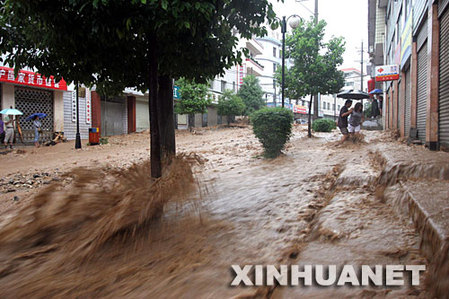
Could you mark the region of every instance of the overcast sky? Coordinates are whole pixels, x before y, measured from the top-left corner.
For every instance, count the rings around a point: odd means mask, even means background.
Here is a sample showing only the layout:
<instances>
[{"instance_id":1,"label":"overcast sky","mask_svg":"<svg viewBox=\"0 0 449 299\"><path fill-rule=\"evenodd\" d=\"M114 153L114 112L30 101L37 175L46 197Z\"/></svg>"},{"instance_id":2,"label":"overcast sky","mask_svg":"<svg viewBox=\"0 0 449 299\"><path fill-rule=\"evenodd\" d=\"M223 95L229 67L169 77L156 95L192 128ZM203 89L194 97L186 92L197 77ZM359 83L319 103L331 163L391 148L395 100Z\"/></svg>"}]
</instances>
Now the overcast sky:
<instances>
[{"instance_id":1,"label":"overcast sky","mask_svg":"<svg viewBox=\"0 0 449 299\"><path fill-rule=\"evenodd\" d=\"M361 43L363 40L364 46L364 59L366 64L367 57L368 11L367 0L318 0L318 19L324 19L327 23L325 40L333 36L343 36L346 41L346 51L344 55L344 61L343 68L354 67L360 70L360 55ZM294 0L284 0L284 3L277 0L270 0L273 4L278 17L287 16L296 14L307 20L313 16L315 0L303 0L299 3Z\"/></svg>"}]
</instances>

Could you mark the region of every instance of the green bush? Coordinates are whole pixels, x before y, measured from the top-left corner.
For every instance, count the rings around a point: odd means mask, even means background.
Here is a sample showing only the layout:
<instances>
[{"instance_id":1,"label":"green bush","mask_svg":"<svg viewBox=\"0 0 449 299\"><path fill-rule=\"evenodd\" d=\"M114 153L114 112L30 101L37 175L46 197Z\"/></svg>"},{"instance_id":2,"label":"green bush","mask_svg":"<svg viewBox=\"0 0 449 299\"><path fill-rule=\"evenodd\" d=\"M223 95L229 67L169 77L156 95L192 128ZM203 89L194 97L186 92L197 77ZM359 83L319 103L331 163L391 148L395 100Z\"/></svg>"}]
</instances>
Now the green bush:
<instances>
[{"instance_id":1,"label":"green bush","mask_svg":"<svg viewBox=\"0 0 449 299\"><path fill-rule=\"evenodd\" d=\"M364 113L365 118L371 118L372 114L372 103L365 103L365 105L363 106L365 106L363 111Z\"/></svg>"},{"instance_id":2,"label":"green bush","mask_svg":"<svg viewBox=\"0 0 449 299\"><path fill-rule=\"evenodd\" d=\"M312 125L312 129L316 132L330 132L334 129L336 128L336 123L334 120L325 118L323 118L321 119L315 120Z\"/></svg>"},{"instance_id":3,"label":"green bush","mask_svg":"<svg viewBox=\"0 0 449 299\"><path fill-rule=\"evenodd\" d=\"M221 97L219 97L217 108L218 108L217 114L223 116L227 116L227 123L229 126L231 119L231 117L234 116L238 115L242 115L245 109L245 105L242 99L236 95L233 91L229 90L226 90Z\"/></svg>"},{"instance_id":4,"label":"green bush","mask_svg":"<svg viewBox=\"0 0 449 299\"><path fill-rule=\"evenodd\" d=\"M278 157L291 135L293 119L293 114L289 109L279 107L277 108L263 108L254 112L250 116L250 120L253 126L253 130L255 135L263 145L265 157L270 158Z\"/></svg>"}]
</instances>

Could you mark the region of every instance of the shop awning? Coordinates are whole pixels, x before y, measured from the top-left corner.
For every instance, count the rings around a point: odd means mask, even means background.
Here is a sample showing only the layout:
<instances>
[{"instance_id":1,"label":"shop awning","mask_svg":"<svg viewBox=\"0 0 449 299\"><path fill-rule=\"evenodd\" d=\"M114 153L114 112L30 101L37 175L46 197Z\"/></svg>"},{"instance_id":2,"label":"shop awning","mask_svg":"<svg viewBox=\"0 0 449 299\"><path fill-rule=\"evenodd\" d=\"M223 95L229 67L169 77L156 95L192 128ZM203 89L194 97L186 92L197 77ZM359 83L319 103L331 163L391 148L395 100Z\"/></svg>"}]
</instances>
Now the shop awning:
<instances>
[{"instance_id":1,"label":"shop awning","mask_svg":"<svg viewBox=\"0 0 449 299\"><path fill-rule=\"evenodd\" d=\"M32 87L44 88L56 90L60 90L67 91L67 86L66 82L62 79L58 82L55 82L54 77L47 78L36 73L30 71L20 70L17 77L14 76L14 69L8 67L0 66L0 82L4 82Z\"/></svg>"}]
</instances>

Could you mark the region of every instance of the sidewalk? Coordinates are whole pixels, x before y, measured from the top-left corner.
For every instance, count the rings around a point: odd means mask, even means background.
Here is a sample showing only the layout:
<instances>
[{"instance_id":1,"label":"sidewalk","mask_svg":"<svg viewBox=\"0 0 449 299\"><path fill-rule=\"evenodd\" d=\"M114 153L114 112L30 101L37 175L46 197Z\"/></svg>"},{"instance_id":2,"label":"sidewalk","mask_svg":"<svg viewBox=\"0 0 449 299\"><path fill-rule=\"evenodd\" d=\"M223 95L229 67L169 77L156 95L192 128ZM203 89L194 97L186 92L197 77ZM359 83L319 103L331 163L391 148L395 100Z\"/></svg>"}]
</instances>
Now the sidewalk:
<instances>
[{"instance_id":1,"label":"sidewalk","mask_svg":"<svg viewBox=\"0 0 449 299\"><path fill-rule=\"evenodd\" d=\"M430 262L429 281L434 288L436 298L443 298L449 294L449 153L429 151L419 146L412 146L400 145L393 148L389 145L378 145L376 153L381 157L384 167L378 183L390 186L385 193L386 200L391 202L396 209L412 220L421 238L420 249Z\"/></svg>"}]
</instances>

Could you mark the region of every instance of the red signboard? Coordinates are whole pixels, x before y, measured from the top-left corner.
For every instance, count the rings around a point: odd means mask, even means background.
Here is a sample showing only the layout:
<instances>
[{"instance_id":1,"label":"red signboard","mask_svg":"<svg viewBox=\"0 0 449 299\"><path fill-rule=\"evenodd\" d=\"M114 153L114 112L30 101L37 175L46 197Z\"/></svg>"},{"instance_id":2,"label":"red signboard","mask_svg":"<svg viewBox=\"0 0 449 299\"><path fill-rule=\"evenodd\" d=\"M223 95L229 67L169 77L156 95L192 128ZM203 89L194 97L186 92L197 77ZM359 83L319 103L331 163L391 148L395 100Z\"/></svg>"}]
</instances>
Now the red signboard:
<instances>
[{"instance_id":1,"label":"red signboard","mask_svg":"<svg viewBox=\"0 0 449 299\"><path fill-rule=\"evenodd\" d=\"M399 78L399 69L397 65L385 65L383 66L378 66L375 68L375 72L376 76L375 79L377 82L381 81L385 81L398 80Z\"/></svg>"},{"instance_id":2,"label":"red signboard","mask_svg":"<svg viewBox=\"0 0 449 299\"><path fill-rule=\"evenodd\" d=\"M47 78L36 73L30 71L20 70L17 77L14 76L14 69L2 66L0 66L0 82L6 82L16 84L24 85L34 87L44 88L67 91L67 86L66 82L62 79L58 82L55 82L54 77Z\"/></svg>"},{"instance_id":3,"label":"red signboard","mask_svg":"<svg viewBox=\"0 0 449 299\"><path fill-rule=\"evenodd\" d=\"M303 114L307 114L307 107L299 105L293 105L293 112L296 113Z\"/></svg>"}]
</instances>

